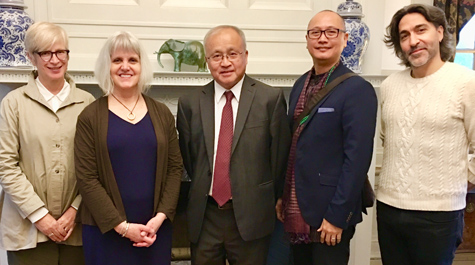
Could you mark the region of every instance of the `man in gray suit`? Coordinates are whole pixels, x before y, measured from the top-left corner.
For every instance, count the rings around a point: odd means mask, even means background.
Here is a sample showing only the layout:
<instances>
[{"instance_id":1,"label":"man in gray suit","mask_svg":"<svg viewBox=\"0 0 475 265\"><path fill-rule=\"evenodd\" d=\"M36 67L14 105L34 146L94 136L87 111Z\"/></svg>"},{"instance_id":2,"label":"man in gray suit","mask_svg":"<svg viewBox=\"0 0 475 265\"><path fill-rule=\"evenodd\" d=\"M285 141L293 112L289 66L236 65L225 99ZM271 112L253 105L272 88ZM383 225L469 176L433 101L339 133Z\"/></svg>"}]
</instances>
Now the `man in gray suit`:
<instances>
[{"instance_id":1,"label":"man in gray suit","mask_svg":"<svg viewBox=\"0 0 475 265\"><path fill-rule=\"evenodd\" d=\"M181 149L186 169L192 180L190 189L187 213L189 234L191 243L192 264L224 265L226 258L230 264L265 264L271 234L274 228L276 199L281 194L290 138L290 131L286 117L286 104L282 90L268 86L245 75L248 55L244 33L235 26L219 26L210 30L205 37L204 42L208 67L215 80L196 91L179 99L177 124Z\"/></svg>"}]
</instances>

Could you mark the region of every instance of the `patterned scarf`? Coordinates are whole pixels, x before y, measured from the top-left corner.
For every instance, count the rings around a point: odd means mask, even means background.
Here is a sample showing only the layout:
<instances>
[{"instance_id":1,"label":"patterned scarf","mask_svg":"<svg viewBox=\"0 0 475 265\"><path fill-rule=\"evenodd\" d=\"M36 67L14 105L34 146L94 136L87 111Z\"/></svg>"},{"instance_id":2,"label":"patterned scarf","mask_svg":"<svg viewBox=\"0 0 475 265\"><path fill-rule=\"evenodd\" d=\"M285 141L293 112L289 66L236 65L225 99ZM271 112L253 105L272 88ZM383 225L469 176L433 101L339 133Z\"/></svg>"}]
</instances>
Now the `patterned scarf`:
<instances>
[{"instance_id":1,"label":"patterned scarf","mask_svg":"<svg viewBox=\"0 0 475 265\"><path fill-rule=\"evenodd\" d=\"M319 228L310 227L304 220L298 205L295 188L295 166L296 146L300 135L306 123L301 123L295 131L292 137L292 141L289 154L287 171L283 196L283 210L285 218L284 227L288 235L291 244L296 244L318 242L320 237L316 231ZM309 71L303 88L299 96L295 109L293 117L294 123L303 111L306 104L311 95L319 92L327 83L330 76L333 71L339 64L339 62L329 70L330 71L320 75L316 75L313 68Z\"/></svg>"}]
</instances>

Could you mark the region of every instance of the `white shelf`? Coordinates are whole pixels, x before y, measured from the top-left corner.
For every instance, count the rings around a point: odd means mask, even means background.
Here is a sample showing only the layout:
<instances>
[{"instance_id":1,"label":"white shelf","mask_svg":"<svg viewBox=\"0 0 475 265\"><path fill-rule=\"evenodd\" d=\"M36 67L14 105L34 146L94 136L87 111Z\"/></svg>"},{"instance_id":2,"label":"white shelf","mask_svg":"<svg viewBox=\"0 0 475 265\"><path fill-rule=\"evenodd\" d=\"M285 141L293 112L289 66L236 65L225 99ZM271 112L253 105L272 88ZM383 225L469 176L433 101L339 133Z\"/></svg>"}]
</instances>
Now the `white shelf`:
<instances>
[{"instance_id":1,"label":"white shelf","mask_svg":"<svg viewBox=\"0 0 475 265\"><path fill-rule=\"evenodd\" d=\"M209 73L187 72L154 72L154 75L152 83L153 86L201 86L211 81L212 77ZM279 87L292 87L294 83L300 75L272 74L256 74L250 73L249 75L254 78L269 85ZM0 68L0 83L26 83L32 68L15 68ZM93 71L87 70L70 70L69 73L77 84L98 84L94 77ZM361 75L375 87L379 87L381 83L385 78L385 75Z\"/></svg>"}]
</instances>

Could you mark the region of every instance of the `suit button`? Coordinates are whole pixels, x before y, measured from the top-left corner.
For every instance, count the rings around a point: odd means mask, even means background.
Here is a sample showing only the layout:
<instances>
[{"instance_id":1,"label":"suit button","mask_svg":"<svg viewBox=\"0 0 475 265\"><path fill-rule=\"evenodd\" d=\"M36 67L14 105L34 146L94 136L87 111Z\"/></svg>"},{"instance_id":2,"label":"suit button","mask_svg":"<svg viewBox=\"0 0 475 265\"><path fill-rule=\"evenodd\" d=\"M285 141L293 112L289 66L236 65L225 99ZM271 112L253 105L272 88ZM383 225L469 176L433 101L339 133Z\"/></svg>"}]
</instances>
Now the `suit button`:
<instances>
[{"instance_id":1,"label":"suit button","mask_svg":"<svg viewBox=\"0 0 475 265\"><path fill-rule=\"evenodd\" d=\"M349 222L350 221L353 214L354 213L350 212L346 221L348 224Z\"/></svg>"}]
</instances>

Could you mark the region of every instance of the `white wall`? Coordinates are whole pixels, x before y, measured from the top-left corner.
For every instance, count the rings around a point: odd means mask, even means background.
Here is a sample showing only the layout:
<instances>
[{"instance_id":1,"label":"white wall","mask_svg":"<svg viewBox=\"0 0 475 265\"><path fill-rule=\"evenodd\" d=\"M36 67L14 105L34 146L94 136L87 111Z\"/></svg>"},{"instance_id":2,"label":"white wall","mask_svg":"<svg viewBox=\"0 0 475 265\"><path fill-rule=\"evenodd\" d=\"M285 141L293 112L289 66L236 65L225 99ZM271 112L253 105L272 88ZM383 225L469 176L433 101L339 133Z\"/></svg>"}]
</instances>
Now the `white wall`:
<instances>
[{"instance_id":1,"label":"white wall","mask_svg":"<svg viewBox=\"0 0 475 265\"><path fill-rule=\"evenodd\" d=\"M247 36L249 55L248 74L299 74L311 68L311 60L305 48L305 32L308 21L316 12L325 9L335 10L343 0L168 0L74 0L67 1L52 0L25 0L26 10L36 21L47 20L65 27L70 36L71 61L69 66L70 70L92 70L98 53L106 38L119 29L129 30L140 38L147 50L155 72L172 72L173 60L168 54L161 55L165 68L160 67L153 52L158 50L165 40L172 38L183 40L202 40L208 29L220 24L233 24L243 29ZM372 75L387 74L401 69L398 60L382 41L385 29L395 11L405 5L418 2L432 5L432 0L358 0L363 6L364 20L371 30L371 39L364 59L363 74ZM193 66L183 69L194 71Z\"/></svg>"},{"instance_id":2,"label":"white wall","mask_svg":"<svg viewBox=\"0 0 475 265\"><path fill-rule=\"evenodd\" d=\"M312 63L305 47L305 33L308 21L317 12L324 9L335 10L343 0L195 0L75 0L67 1L51 0L24 0L28 7L27 11L35 21L45 20L56 23L64 27L70 35L71 60L69 66L70 70L89 70L93 68L97 54L108 36L118 30L129 30L140 38L147 50L156 72L172 71L173 61L170 55L161 55L165 68L160 67L153 52L158 50L164 41L171 38L183 40L202 40L208 29L220 24L233 24L243 29L247 38L249 54L248 73L299 74L309 69ZM371 39L363 68L364 74L380 74L383 60L381 59L382 35L384 28L385 5L388 0L360 0L366 17L362 19L368 24L371 31Z\"/></svg>"}]
</instances>

